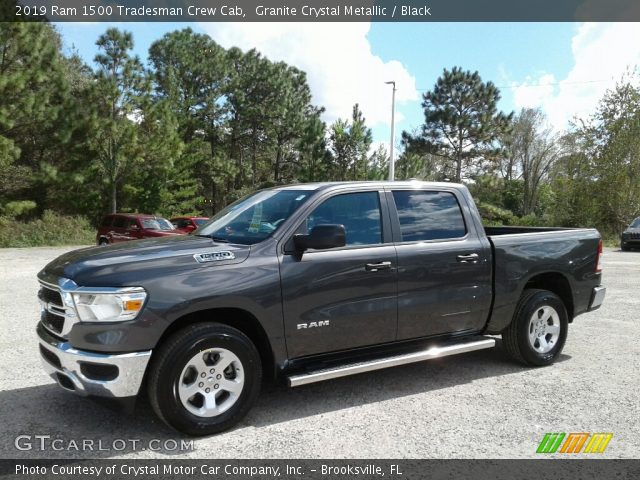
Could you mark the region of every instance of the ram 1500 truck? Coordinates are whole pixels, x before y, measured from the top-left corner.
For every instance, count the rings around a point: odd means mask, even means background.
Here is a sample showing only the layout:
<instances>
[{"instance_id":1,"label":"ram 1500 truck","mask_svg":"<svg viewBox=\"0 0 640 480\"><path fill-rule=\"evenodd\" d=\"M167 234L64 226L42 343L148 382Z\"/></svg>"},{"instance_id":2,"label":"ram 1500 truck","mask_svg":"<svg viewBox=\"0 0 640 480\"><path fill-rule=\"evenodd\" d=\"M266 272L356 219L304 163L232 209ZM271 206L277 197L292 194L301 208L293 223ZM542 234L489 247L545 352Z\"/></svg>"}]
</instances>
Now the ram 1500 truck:
<instances>
[{"instance_id":1,"label":"ram 1500 truck","mask_svg":"<svg viewBox=\"0 0 640 480\"><path fill-rule=\"evenodd\" d=\"M270 376L285 381L291 387L418 361L493 347L499 334L506 352L515 360L529 366L548 366L560 355L567 338L568 326L579 314L599 308L606 294L601 282L602 239L595 229L484 227L469 191L461 184L413 182L324 183L284 186L260 191L231 204L190 235L135 241L68 252L50 263L38 274L42 312L37 329L44 368L63 388L85 396L111 397L130 404L144 388L157 415L173 428L192 435L204 435L227 430L245 415L258 396L262 379Z\"/></svg>"}]
</instances>

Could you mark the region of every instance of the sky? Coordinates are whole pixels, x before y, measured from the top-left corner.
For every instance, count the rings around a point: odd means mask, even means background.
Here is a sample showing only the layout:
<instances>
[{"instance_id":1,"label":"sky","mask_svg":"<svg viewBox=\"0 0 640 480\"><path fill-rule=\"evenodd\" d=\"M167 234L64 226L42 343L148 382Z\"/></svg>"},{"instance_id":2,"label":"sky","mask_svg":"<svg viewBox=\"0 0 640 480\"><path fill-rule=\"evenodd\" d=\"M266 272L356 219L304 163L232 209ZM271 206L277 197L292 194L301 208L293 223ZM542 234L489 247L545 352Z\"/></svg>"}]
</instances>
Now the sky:
<instances>
[{"instance_id":1,"label":"sky","mask_svg":"<svg viewBox=\"0 0 640 480\"><path fill-rule=\"evenodd\" d=\"M594 112L598 102L608 88L612 88L628 69L640 66L640 23L630 23L310 23L125 23L112 25L133 32L136 53L145 61L150 44L167 32L189 26L197 32L206 33L224 47L237 46L244 50L255 48L273 61L284 61L306 71L315 104L326 107L324 121L331 122L338 118L348 118L355 103L359 103L377 144L388 146L390 139L391 107L391 87L385 81L396 81L396 146L402 130L417 130L423 122L421 103L423 93L432 88L443 69L459 66L466 70L478 71L484 81L492 81L501 91L500 109L508 113L525 107L542 108L553 128L563 131L574 117L583 118ZM69 52L74 49L91 64L97 51L95 40L111 25L103 23L58 23L57 27Z\"/></svg>"}]
</instances>

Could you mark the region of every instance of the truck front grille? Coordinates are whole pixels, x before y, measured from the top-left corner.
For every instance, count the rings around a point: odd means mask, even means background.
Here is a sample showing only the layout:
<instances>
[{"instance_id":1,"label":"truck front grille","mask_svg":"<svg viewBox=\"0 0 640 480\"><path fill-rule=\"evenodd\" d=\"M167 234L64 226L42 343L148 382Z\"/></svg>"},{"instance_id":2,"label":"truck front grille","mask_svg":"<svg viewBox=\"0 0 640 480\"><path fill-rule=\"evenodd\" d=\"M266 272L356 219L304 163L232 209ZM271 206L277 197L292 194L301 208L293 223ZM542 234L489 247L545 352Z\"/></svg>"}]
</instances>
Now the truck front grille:
<instances>
[{"instance_id":1,"label":"truck front grille","mask_svg":"<svg viewBox=\"0 0 640 480\"><path fill-rule=\"evenodd\" d=\"M49 330L57 334L61 334L64 327L65 317L54 314L47 310L43 310L41 314L41 320L45 327Z\"/></svg>"},{"instance_id":2,"label":"truck front grille","mask_svg":"<svg viewBox=\"0 0 640 480\"><path fill-rule=\"evenodd\" d=\"M48 331L62 338L66 338L68 334L75 317L75 313L73 307L66 305L63 298L60 290L48 283L42 283L38 292L38 296L41 306L41 322Z\"/></svg>"},{"instance_id":3,"label":"truck front grille","mask_svg":"<svg viewBox=\"0 0 640 480\"><path fill-rule=\"evenodd\" d=\"M39 299L43 302L57 306L64 309L62 298L59 291L49 288L43 285L40 289L38 295Z\"/></svg>"},{"instance_id":4,"label":"truck front grille","mask_svg":"<svg viewBox=\"0 0 640 480\"><path fill-rule=\"evenodd\" d=\"M640 239L640 233L634 232L632 234L631 232L629 238L635 240Z\"/></svg>"}]
</instances>

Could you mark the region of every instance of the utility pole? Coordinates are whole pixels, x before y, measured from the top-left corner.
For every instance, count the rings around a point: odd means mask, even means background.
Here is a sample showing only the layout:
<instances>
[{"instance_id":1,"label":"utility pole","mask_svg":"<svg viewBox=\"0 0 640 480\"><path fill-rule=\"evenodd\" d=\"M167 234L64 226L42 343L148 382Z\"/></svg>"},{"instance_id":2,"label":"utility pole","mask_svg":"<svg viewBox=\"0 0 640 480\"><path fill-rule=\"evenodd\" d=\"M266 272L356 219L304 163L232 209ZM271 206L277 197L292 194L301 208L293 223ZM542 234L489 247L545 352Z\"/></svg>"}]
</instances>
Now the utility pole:
<instances>
[{"instance_id":1,"label":"utility pole","mask_svg":"<svg viewBox=\"0 0 640 480\"><path fill-rule=\"evenodd\" d=\"M392 96L391 123L391 134L390 145L389 168L389 181L394 181L395 173L394 149L395 137L394 125L395 109L395 96L396 88L395 81L388 81L384 83L393 85Z\"/></svg>"}]
</instances>

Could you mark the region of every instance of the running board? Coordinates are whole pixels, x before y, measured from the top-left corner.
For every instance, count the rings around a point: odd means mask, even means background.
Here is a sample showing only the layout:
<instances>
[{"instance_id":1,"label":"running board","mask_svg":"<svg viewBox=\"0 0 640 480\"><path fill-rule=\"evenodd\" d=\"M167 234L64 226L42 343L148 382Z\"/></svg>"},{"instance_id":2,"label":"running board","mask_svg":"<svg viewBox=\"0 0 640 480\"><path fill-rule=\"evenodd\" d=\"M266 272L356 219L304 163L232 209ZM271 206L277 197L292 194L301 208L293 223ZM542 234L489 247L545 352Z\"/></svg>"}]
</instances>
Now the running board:
<instances>
[{"instance_id":1,"label":"running board","mask_svg":"<svg viewBox=\"0 0 640 480\"><path fill-rule=\"evenodd\" d=\"M287 377L289 386L294 387L356 374L433 359L478 350L491 348L495 346L495 339L486 337L473 337L473 339L452 344L440 346L432 346L424 350L374 360L370 361L314 371Z\"/></svg>"}]
</instances>

